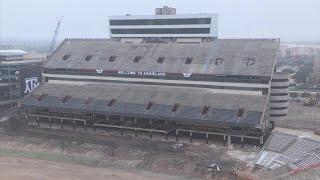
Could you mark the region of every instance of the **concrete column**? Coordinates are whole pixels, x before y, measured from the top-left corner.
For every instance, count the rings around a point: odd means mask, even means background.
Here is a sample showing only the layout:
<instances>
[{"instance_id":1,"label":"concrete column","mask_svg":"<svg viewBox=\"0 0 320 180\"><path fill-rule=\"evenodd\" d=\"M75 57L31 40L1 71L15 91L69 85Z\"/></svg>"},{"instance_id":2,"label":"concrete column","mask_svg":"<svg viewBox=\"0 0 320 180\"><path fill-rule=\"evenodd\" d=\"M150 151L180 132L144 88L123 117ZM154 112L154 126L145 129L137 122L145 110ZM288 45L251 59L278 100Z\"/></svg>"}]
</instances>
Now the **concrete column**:
<instances>
[{"instance_id":1,"label":"concrete column","mask_svg":"<svg viewBox=\"0 0 320 180\"><path fill-rule=\"evenodd\" d=\"M123 124L124 126L123 118L124 117L120 116L121 122L121 127L122 125L121 130L121 135L123 135Z\"/></svg>"},{"instance_id":2,"label":"concrete column","mask_svg":"<svg viewBox=\"0 0 320 180\"><path fill-rule=\"evenodd\" d=\"M223 146L227 145L226 144L226 135L223 135Z\"/></svg>"},{"instance_id":3,"label":"concrete column","mask_svg":"<svg viewBox=\"0 0 320 180\"><path fill-rule=\"evenodd\" d=\"M206 144L210 144L208 143L209 139L209 135L210 134L206 133Z\"/></svg>"},{"instance_id":4,"label":"concrete column","mask_svg":"<svg viewBox=\"0 0 320 180\"><path fill-rule=\"evenodd\" d=\"M61 117L61 127L63 130L64 126L63 117L62 119Z\"/></svg>"},{"instance_id":5,"label":"concrete column","mask_svg":"<svg viewBox=\"0 0 320 180\"><path fill-rule=\"evenodd\" d=\"M49 119L49 127L52 127L51 118L50 116Z\"/></svg>"},{"instance_id":6,"label":"concrete column","mask_svg":"<svg viewBox=\"0 0 320 180\"><path fill-rule=\"evenodd\" d=\"M39 116L37 116L37 125L40 126L40 121L39 123L40 119L39 121Z\"/></svg>"},{"instance_id":7,"label":"concrete column","mask_svg":"<svg viewBox=\"0 0 320 180\"><path fill-rule=\"evenodd\" d=\"M229 135L228 135L228 148L231 148L231 142L232 144L231 140L231 136Z\"/></svg>"},{"instance_id":8,"label":"concrete column","mask_svg":"<svg viewBox=\"0 0 320 180\"><path fill-rule=\"evenodd\" d=\"M245 147L244 146L244 137L241 137L241 148Z\"/></svg>"},{"instance_id":9,"label":"concrete column","mask_svg":"<svg viewBox=\"0 0 320 180\"><path fill-rule=\"evenodd\" d=\"M176 128L176 141L178 141L178 138L179 132Z\"/></svg>"},{"instance_id":10,"label":"concrete column","mask_svg":"<svg viewBox=\"0 0 320 180\"><path fill-rule=\"evenodd\" d=\"M153 121L149 120L149 131L150 129L149 136L151 140L152 138L152 133L151 129L152 125L152 122Z\"/></svg>"},{"instance_id":11,"label":"concrete column","mask_svg":"<svg viewBox=\"0 0 320 180\"><path fill-rule=\"evenodd\" d=\"M135 127L136 129L137 128L137 118L134 118L134 125ZM137 130L135 129L135 136L136 138L138 134L137 135Z\"/></svg>"},{"instance_id":12,"label":"concrete column","mask_svg":"<svg viewBox=\"0 0 320 180\"><path fill-rule=\"evenodd\" d=\"M164 129L166 133L165 134L165 140L168 140L168 131L167 133L168 127L168 122L169 121L165 120L165 129Z\"/></svg>"},{"instance_id":13,"label":"concrete column","mask_svg":"<svg viewBox=\"0 0 320 180\"><path fill-rule=\"evenodd\" d=\"M76 122L77 121L73 120L73 130L77 129L76 128Z\"/></svg>"},{"instance_id":14,"label":"concrete column","mask_svg":"<svg viewBox=\"0 0 320 180\"><path fill-rule=\"evenodd\" d=\"M26 124L28 124L28 113L27 109L25 110L26 116L25 114Z\"/></svg>"},{"instance_id":15,"label":"concrete column","mask_svg":"<svg viewBox=\"0 0 320 180\"><path fill-rule=\"evenodd\" d=\"M109 124L109 116L107 114L107 126L108 124L107 129L108 134L110 129Z\"/></svg>"},{"instance_id":16,"label":"concrete column","mask_svg":"<svg viewBox=\"0 0 320 180\"><path fill-rule=\"evenodd\" d=\"M260 150L263 146L263 136L261 136L260 139Z\"/></svg>"}]
</instances>

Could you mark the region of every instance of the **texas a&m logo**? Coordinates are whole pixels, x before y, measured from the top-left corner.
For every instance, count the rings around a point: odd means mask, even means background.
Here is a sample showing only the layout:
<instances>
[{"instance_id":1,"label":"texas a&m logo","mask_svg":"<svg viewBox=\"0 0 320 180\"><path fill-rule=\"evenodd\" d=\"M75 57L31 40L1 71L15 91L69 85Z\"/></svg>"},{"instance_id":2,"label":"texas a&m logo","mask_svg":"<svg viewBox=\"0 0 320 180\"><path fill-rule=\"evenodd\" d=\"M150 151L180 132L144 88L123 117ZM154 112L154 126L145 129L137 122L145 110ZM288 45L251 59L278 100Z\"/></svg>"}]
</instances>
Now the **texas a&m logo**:
<instances>
[{"instance_id":1,"label":"texas a&m logo","mask_svg":"<svg viewBox=\"0 0 320 180\"><path fill-rule=\"evenodd\" d=\"M39 84L38 77L33 77L29 78L25 78L25 89L24 93L29 93L36 88Z\"/></svg>"},{"instance_id":2,"label":"texas a&m logo","mask_svg":"<svg viewBox=\"0 0 320 180\"><path fill-rule=\"evenodd\" d=\"M193 73L182 73L185 78L190 78L192 74Z\"/></svg>"}]
</instances>

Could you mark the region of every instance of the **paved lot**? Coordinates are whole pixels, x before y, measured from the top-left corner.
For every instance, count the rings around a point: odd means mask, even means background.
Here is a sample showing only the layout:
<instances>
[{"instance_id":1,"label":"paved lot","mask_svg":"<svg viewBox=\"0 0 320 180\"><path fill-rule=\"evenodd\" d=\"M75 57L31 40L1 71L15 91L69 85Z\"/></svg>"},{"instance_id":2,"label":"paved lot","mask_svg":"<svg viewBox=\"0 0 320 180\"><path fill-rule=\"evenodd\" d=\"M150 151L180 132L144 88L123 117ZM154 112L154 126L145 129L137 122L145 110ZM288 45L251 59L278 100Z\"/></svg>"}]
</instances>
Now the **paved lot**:
<instances>
[{"instance_id":1,"label":"paved lot","mask_svg":"<svg viewBox=\"0 0 320 180\"><path fill-rule=\"evenodd\" d=\"M276 124L280 127L290 128L295 129L302 129L313 130L320 127L320 108L318 107L313 107L303 106L303 103L289 102L288 116L280 121L276 122Z\"/></svg>"}]
</instances>

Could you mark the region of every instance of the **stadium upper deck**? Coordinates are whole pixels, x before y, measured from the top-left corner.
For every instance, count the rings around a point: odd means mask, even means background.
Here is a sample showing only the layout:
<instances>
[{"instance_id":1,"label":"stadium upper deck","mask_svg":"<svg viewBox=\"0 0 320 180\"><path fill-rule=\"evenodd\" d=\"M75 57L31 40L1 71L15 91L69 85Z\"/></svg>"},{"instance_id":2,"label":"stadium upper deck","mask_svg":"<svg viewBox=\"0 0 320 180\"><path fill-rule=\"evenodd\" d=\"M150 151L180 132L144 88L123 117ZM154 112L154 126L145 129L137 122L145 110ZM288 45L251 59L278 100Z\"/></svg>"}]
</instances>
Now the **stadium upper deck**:
<instances>
[{"instance_id":1,"label":"stadium upper deck","mask_svg":"<svg viewBox=\"0 0 320 180\"><path fill-rule=\"evenodd\" d=\"M262 39L216 40L211 42L199 43L147 43L131 44L105 40L75 39L68 39L62 43L45 68L45 72L49 74L97 75L101 76L140 77L168 79L178 79L197 80L202 79L208 81L218 78L251 79L270 80L273 74L275 66L275 58L279 44L279 39Z\"/></svg>"}]
</instances>

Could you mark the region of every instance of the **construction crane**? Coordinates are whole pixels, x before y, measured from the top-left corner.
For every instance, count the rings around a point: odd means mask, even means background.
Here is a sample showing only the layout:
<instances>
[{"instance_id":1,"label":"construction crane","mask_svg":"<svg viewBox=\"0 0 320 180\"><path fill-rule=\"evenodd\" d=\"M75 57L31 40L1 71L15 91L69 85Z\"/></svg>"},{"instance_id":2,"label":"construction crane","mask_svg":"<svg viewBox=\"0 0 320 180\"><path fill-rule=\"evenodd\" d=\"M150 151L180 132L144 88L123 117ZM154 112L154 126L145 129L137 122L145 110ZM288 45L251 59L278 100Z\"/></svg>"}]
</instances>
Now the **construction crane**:
<instances>
[{"instance_id":1,"label":"construction crane","mask_svg":"<svg viewBox=\"0 0 320 180\"><path fill-rule=\"evenodd\" d=\"M55 49L56 45L59 32L60 28L60 27L62 20L63 17L61 17L58 21L56 28L54 32L54 35L51 42L50 46L48 50L48 53L49 55L52 54Z\"/></svg>"}]
</instances>

